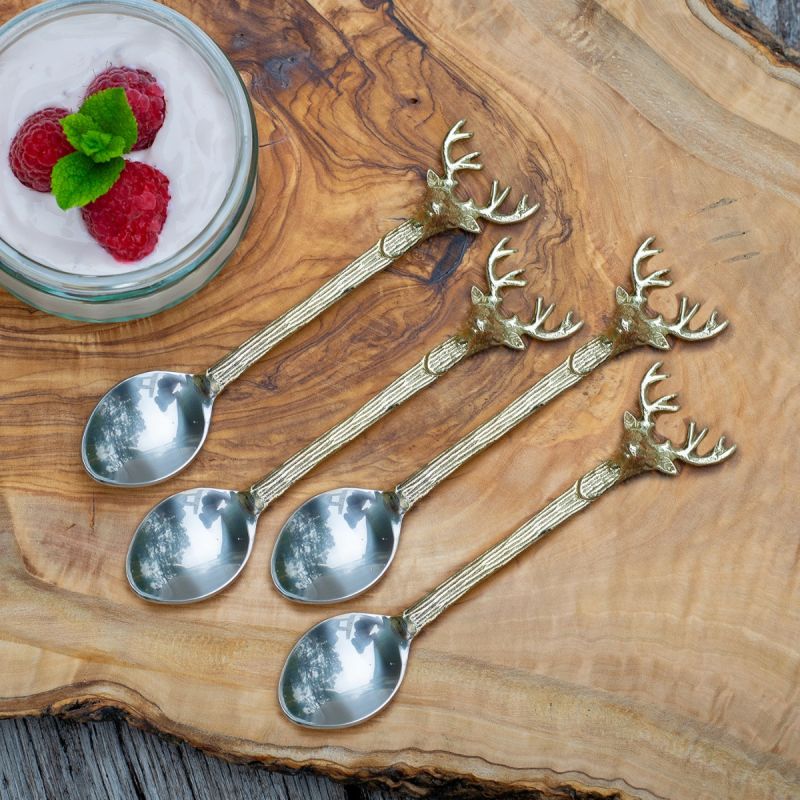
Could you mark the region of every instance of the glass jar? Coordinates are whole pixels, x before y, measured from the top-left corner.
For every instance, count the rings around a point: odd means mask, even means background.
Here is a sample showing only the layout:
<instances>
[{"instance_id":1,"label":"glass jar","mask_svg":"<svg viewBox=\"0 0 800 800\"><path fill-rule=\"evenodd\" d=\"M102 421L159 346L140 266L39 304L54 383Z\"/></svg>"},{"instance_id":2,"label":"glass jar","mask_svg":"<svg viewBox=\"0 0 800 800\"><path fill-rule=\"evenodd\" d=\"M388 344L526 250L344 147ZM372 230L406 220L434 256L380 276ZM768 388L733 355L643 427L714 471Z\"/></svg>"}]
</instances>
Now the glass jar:
<instances>
[{"instance_id":1,"label":"glass jar","mask_svg":"<svg viewBox=\"0 0 800 800\"><path fill-rule=\"evenodd\" d=\"M202 287L219 271L242 237L254 204L256 189L258 144L254 115L247 92L236 70L220 49L203 31L182 15L150 0L51 0L21 13L0 28L0 56L12 45L38 27L64 17L97 13L134 17L162 26L191 48L205 63L230 107L234 128L235 147L232 178L220 206L199 234L167 258L140 268L126 264L113 274L91 275L74 274L33 260L0 237L0 284L17 297L43 311L76 320L101 322L127 320L151 315L182 301Z\"/></svg>"}]
</instances>

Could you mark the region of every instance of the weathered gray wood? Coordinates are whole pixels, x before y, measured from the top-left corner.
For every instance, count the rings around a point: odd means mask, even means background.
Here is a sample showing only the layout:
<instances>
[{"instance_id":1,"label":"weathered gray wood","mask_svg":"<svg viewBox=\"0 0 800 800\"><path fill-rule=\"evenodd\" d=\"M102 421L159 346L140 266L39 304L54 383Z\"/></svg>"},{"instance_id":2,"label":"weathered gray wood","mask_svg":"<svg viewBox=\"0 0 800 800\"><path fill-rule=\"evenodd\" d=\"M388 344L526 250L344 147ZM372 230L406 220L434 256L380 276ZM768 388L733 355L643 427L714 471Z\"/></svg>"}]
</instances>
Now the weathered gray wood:
<instances>
[{"instance_id":1,"label":"weathered gray wood","mask_svg":"<svg viewBox=\"0 0 800 800\"><path fill-rule=\"evenodd\" d=\"M774 34L786 44L794 48L800 48L800 0L751 0L750 5L755 14Z\"/></svg>"},{"instance_id":2,"label":"weathered gray wood","mask_svg":"<svg viewBox=\"0 0 800 800\"><path fill-rule=\"evenodd\" d=\"M312 776L287 776L252 767L235 765L208 756L184 744L175 744L130 727L125 722L79 723L49 718L0 721L0 799L5 800L105 800L191 800L253 798L272 800L397 800L405 796L385 791L339 785L329 780ZM800 0L749 0L752 11L782 42L793 48L800 48Z\"/></svg>"},{"instance_id":3,"label":"weathered gray wood","mask_svg":"<svg viewBox=\"0 0 800 800\"><path fill-rule=\"evenodd\" d=\"M0 722L0 797L7 800L203 800L263 798L267 800L391 800L386 792L343 786L327 780L305 775L284 775L252 767L236 765L210 757L184 744L175 744L130 727L125 722L80 723L50 718L6 720Z\"/></svg>"}]
</instances>

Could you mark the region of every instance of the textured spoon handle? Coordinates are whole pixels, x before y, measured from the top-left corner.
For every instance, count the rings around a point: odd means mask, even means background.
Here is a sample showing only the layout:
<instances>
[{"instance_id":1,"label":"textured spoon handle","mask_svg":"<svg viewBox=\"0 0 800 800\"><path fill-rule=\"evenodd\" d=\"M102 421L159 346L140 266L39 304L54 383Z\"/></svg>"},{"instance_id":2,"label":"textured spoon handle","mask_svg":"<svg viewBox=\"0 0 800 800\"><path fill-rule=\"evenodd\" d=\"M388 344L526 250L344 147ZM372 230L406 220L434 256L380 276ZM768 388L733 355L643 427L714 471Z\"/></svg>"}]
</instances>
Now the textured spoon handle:
<instances>
[{"instance_id":1,"label":"textured spoon handle","mask_svg":"<svg viewBox=\"0 0 800 800\"><path fill-rule=\"evenodd\" d=\"M206 374L213 392L218 393L278 344L311 321L350 291L387 266L429 235L420 221L409 219L385 235L373 246L305 299L284 313L208 369Z\"/></svg>"},{"instance_id":2,"label":"textured spoon handle","mask_svg":"<svg viewBox=\"0 0 800 800\"><path fill-rule=\"evenodd\" d=\"M270 504L293 484L323 460L359 435L393 409L433 382L472 352L468 340L461 336L452 336L428 353L425 357L347 418L332 428L251 487L250 491L260 510Z\"/></svg>"},{"instance_id":3,"label":"textured spoon handle","mask_svg":"<svg viewBox=\"0 0 800 800\"><path fill-rule=\"evenodd\" d=\"M535 542L573 515L587 507L590 503L623 479L621 467L610 460L602 463L579 479L572 487L550 503L540 512L507 537L455 573L438 587L403 612L402 616L408 628L409 634L413 636L479 583L507 564Z\"/></svg>"},{"instance_id":4,"label":"textured spoon handle","mask_svg":"<svg viewBox=\"0 0 800 800\"><path fill-rule=\"evenodd\" d=\"M579 348L567 359L496 415L464 437L398 486L396 492L404 509L409 508L469 459L495 442L528 417L599 366L613 355L613 345L606 336L597 336Z\"/></svg>"}]
</instances>

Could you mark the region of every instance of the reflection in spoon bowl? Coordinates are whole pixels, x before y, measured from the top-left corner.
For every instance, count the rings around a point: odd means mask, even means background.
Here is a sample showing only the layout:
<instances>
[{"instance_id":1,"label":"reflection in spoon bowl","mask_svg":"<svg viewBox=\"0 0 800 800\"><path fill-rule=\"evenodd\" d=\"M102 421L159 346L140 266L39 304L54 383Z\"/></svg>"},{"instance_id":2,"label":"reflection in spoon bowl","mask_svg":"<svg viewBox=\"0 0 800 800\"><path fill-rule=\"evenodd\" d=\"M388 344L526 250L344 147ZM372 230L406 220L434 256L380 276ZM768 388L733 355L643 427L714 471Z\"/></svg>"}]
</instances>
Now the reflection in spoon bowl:
<instances>
[{"instance_id":1,"label":"reflection in spoon bowl","mask_svg":"<svg viewBox=\"0 0 800 800\"><path fill-rule=\"evenodd\" d=\"M514 560L528 548L621 483L640 474L655 470L674 477L680 472L677 462L699 466L716 465L733 455L736 445L727 445L723 436L711 450L702 455L697 450L708 429L698 433L694 422L689 423L685 443L679 446L655 433L654 415L679 410L674 393L651 401L647 397L647 389L668 377L657 372L661 364L656 362L644 376L639 393L641 416L625 411L622 440L610 456L583 475L517 529L478 556L396 616L365 614L345 614L320 622L300 638L291 651L279 681L279 699L283 710L292 721L308 727L330 728L354 725L382 710L397 692L406 668L411 642L421 631L483 581Z\"/></svg>"},{"instance_id":2,"label":"reflection in spoon bowl","mask_svg":"<svg viewBox=\"0 0 800 800\"><path fill-rule=\"evenodd\" d=\"M500 191L496 180L492 185L491 198L488 205L480 205L472 199L463 200L455 191L460 182L455 173L482 169L475 152L458 158L451 155L453 145L473 135L463 130L463 118L450 129L442 144L443 171L440 175L428 169L424 201L417 211L379 239L375 244L305 298L281 314L213 365L202 375L156 372L135 376L112 389L99 403L110 405L105 411L98 409L90 420L84 440L84 463L89 474L98 481L121 486L141 486L167 479L189 464L202 446L208 429L213 395L217 395L281 342L306 325L347 294L423 241L446 230L460 229L478 234L483 229L478 221L503 225L517 223L532 216L540 205L528 206L528 196L524 194L513 211L502 211L509 189ZM165 375L182 379L184 387L191 390L190 383L201 390L200 413L182 406L180 415L163 420L148 399L153 390L151 381ZM484 305L499 306L501 288L509 286L522 286L517 273L493 282L490 295L479 294ZM545 333L545 337L554 338L564 335L570 326L568 321L557 333ZM130 425L118 423L119 406L130 418ZM467 355L467 347L457 357L444 366L444 371ZM482 347L471 350L470 355L487 346L484 340ZM514 334L513 342L521 341L518 334ZM435 379L429 371L427 383ZM496 260L513 251L504 251Z\"/></svg>"},{"instance_id":3,"label":"reflection in spoon bowl","mask_svg":"<svg viewBox=\"0 0 800 800\"><path fill-rule=\"evenodd\" d=\"M279 700L283 710L291 720L301 725L317 728L338 728L357 724L381 710L392 698L401 684L406 669L410 640L405 636L402 623L398 618L381 615L350 613L330 618L313 627L297 643L288 657L279 681Z\"/></svg>"},{"instance_id":4,"label":"reflection in spoon bowl","mask_svg":"<svg viewBox=\"0 0 800 800\"><path fill-rule=\"evenodd\" d=\"M87 422L82 441L82 455L85 468L94 479L104 483L129 486L145 486L163 481L183 468L201 448L209 427L213 398L200 378L184 373L155 371L140 374L127 379L110 389L98 403Z\"/></svg>"},{"instance_id":5,"label":"reflection in spoon bowl","mask_svg":"<svg viewBox=\"0 0 800 800\"><path fill-rule=\"evenodd\" d=\"M404 516L423 498L464 463L498 440L568 389L613 358L639 346L669 347L667 335L690 341L700 341L714 337L726 328L728 322L719 320L715 310L703 326L692 329L688 326L699 308L682 299L677 320L667 323L661 315L650 317L646 306L645 290L670 284L661 269L646 276L641 272L642 263L661 251L651 249L653 240L650 236L637 249L632 262L632 288L628 291L618 286L615 295L614 325L577 348L571 355L495 415L474 429L403 481L390 493L373 492L375 496L393 497L392 503ZM273 564L273 578L277 588L290 599L308 602L332 602L351 598L371 586L385 573L395 553L385 551L369 559L357 553L352 558L342 557L348 538L329 537L336 543L330 546L289 540L308 536L313 540L324 539L327 532L347 530L342 520L347 514L333 499L352 490L342 489L329 492L328 506L323 515L324 530L320 533L301 521L314 514L303 505L281 530ZM494 260L490 257L488 274L490 285L496 286L498 279L491 267ZM323 494L309 502L316 508L326 505ZM366 526L367 536L374 535L378 525ZM398 516L394 536L396 548L400 520ZM287 553L291 554L291 569L286 565ZM494 259L506 251L501 249L493 252ZM477 289L477 300L487 297ZM562 326L570 326L569 314ZM381 571L368 571L367 565Z\"/></svg>"},{"instance_id":6,"label":"reflection in spoon bowl","mask_svg":"<svg viewBox=\"0 0 800 800\"><path fill-rule=\"evenodd\" d=\"M130 546L127 559L127 574L130 585L142 598L155 602L178 603L206 598L223 589L238 576L249 556L252 546L257 517L250 507L245 494L227 490L200 488L173 495L155 506L137 528Z\"/></svg>"},{"instance_id":7,"label":"reflection in spoon bowl","mask_svg":"<svg viewBox=\"0 0 800 800\"><path fill-rule=\"evenodd\" d=\"M487 263L488 294L474 286L466 323L356 410L252 485L238 505L246 511L247 524L255 528L255 518L314 467L466 359L493 346L507 346L518 351L525 349L522 335L547 342L567 337L580 327L569 312L557 328L545 327L553 309L538 298L534 320L524 325L515 315L507 318L501 309L503 289L524 284L518 269L500 277L495 270L497 262L513 253L504 238L494 246ZM353 595L382 576L396 549L401 513L400 494L354 489L322 497L294 518L291 525L300 534L286 537L288 545L280 548L272 567L277 580L286 582L295 599L319 603ZM155 599L151 587L134 578L130 581L134 589L147 598L170 602L193 602L222 589L236 574L215 587L201 564L199 581L203 591L194 593L182 550L178 551L179 562L171 562L172 552L166 547L159 553L157 524L148 519L135 538L149 542L148 549L160 562L160 571L179 572L183 578L179 588L167 595L159 586ZM179 529L195 529L187 521ZM172 575L168 580L173 588L177 585ZM305 568L310 554L312 570ZM171 521L166 536L172 535ZM221 560L214 559L215 569Z\"/></svg>"},{"instance_id":8,"label":"reflection in spoon bowl","mask_svg":"<svg viewBox=\"0 0 800 800\"><path fill-rule=\"evenodd\" d=\"M282 593L291 599L302 602L325 603L346 599L364 590L380 579L390 564L397 548L402 516L396 493L364 489L344 488L323 493L307 501L294 512L281 529L272 556L272 575L275 583Z\"/></svg>"}]
</instances>

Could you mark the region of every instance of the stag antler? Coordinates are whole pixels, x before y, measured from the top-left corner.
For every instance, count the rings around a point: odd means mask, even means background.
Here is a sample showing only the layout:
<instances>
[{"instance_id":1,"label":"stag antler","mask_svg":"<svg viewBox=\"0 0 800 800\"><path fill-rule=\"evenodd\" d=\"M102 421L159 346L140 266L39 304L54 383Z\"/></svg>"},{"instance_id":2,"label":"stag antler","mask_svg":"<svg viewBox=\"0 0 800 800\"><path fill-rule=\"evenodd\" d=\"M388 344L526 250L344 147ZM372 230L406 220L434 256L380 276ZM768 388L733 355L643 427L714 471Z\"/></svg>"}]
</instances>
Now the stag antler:
<instances>
[{"instance_id":1,"label":"stag antler","mask_svg":"<svg viewBox=\"0 0 800 800\"><path fill-rule=\"evenodd\" d=\"M472 206L479 217L486 220L502 224L508 224L520 221L534 213L539 207L538 203L532 207L528 207L528 195L524 193L513 213L503 214L496 212L510 193L510 187L505 188L500 192L498 180L493 180L492 184L490 202L485 206L476 208L471 200L466 204Z\"/></svg>"},{"instance_id":2,"label":"stag antler","mask_svg":"<svg viewBox=\"0 0 800 800\"><path fill-rule=\"evenodd\" d=\"M642 301L646 301L645 290L657 287L669 287L673 281L664 277L670 269L661 269L647 276L642 276L639 269L643 261L662 253L662 248L649 248L656 237L651 236L644 240L637 250L632 260L632 276L634 288L634 297Z\"/></svg>"},{"instance_id":3,"label":"stag antler","mask_svg":"<svg viewBox=\"0 0 800 800\"><path fill-rule=\"evenodd\" d=\"M650 387L668 378L667 374L658 372L662 362L656 362L646 373L640 385L639 397L642 414L641 424L649 429L654 426L654 416L659 413L677 412L680 406L670 403L677 395L673 393L662 397L650 403L647 398L647 392Z\"/></svg>"},{"instance_id":4,"label":"stag antler","mask_svg":"<svg viewBox=\"0 0 800 800\"><path fill-rule=\"evenodd\" d=\"M466 121L462 118L450 130L446 136L442 146L442 159L445 169L446 180L454 187L458 182L453 176L457 171L466 170L481 170L483 165L472 160L480 156L480 152L476 151L463 156L457 160L453 160L450 153L450 149L455 142L472 138L473 132L465 132L461 130Z\"/></svg>"},{"instance_id":5,"label":"stag antler","mask_svg":"<svg viewBox=\"0 0 800 800\"><path fill-rule=\"evenodd\" d=\"M472 199L463 201L455 196L454 190L458 183L456 173L463 170L479 170L483 165L476 161L480 153L475 151L456 159L451 154L452 146L457 142L471 138L473 134L462 130L465 120L461 119L453 126L445 137L442 147L442 160L444 168L444 177L439 176L432 170L428 170L427 179L429 194L426 203L427 224L433 229L460 228L477 234L481 230L477 220L482 219L500 224L508 224L524 220L534 213L540 205L528 206L528 196L524 194L512 213L500 213L499 209L509 194L510 187L500 190L498 182L493 180L490 201L484 206L477 206Z\"/></svg>"},{"instance_id":6,"label":"stag antler","mask_svg":"<svg viewBox=\"0 0 800 800\"><path fill-rule=\"evenodd\" d=\"M700 466L718 463L732 454L736 449L736 445L725 447L725 437L721 436L712 450L706 456L701 456L697 453L696 449L709 431L706 427L696 434L696 424L692 419L688 426L686 441L681 448L672 448L674 457L686 463Z\"/></svg>"},{"instance_id":7,"label":"stag antler","mask_svg":"<svg viewBox=\"0 0 800 800\"><path fill-rule=\"evenodd\" d=\"M519 277L525 271L519 268L499 277L494 269L499 260L517 252L516 249L506 248L509 238L505 237L496 244L487 260L487 277L490 290L488 295L476 286L472 286L473 315L471 321L471 327L473 334L486 344L502 344L515 349L524 349L522 334L541 340L552 340L564 338L571 335L581 327L583 323L571 321L573 312L569 311L557 329L545 330L544 325L554 310L554 304L545 307L543 298L538 296L534 318L530 324L523 324L516 315L507 318L501 313L502 291L510 287L524 287L527 281Z\"/></svg>"},{"instance_id":8,"label":"stag antler","mask_svg":"<svg viewBox=\"0 0 800 800\"><path fill-rule=\"evenodd\" d=\"M689 309L689 300L684 295L681 299L680 307L677 319L671 323L663 323L663 329L675 336L684 340L693 341L706 339L719 333L729 324L729 320L717 321L718 310L714 309L705 323L700 329L692 330L688 327L690 322L700 308L700 304L696 303Z\"/></svg>"},{"instance_id":9,"label":"stag antler","mask_svg":"<svg viewBox=\"0 0 800 800\"><path fill-rule=\"evenodd\" d=\"M680 406L671 402L677 395L669 394L652 401L647 400L648 388L666 379L669 375L658 372L662 364L657 361L647 372L641 382L639 397L642 416L638 418L630 412L625 412L624 419L625 433L621 455L628 473L656 470L672 475L677 474L676 461L702 466L719 463L730 456L736 449L736 445L726 446L724 436L720 438L712 450L704 456L697 454L697 448L707 434L706 427L697 434L694 420L689 423L686 440L682 447L677 447L669 440L657 441L655 437L654 418L657 413L678 412Z\"/></svg>"},{"instance_id":10,"label":"stag antler","mask_svg":"<svg viewBox=\"0 0 800 800\"><path fill-rule=\"evenodd\" d=\"M504 248L511 237L504 237L493 248L487 261L487 275L490 288L490 297L498 303L502 302L501 293L503 289L510 287L522 287L526 285L526 280L516 277L524 273L524 269L513 270L501 277L497 276L494 269L498 261L518 252L515 248Z\"/></svg>"},{"instance_id":11,"label":"stag antler","mask_svg":"<svg viewBox=\"0 0 800 800\"><path fill-rule=\"evenodd\" d=\"M688 298L682 298L678 316L673 322L666 322L660 314L653 316L647 311L647 291L654 288L670 286L672 282L667 276L669 269L661 269L646 275L642 274L641 267L644 261L663 251L650 246L655 239L651 236L644 240L633 257L631 270L633 289L632 295L620 286L616 289L617 311L611 336L617 339L617 345L621 350L645 343L659 349L667 350L670 346L667 338L670 334L681 339L695 341L713 337L726 328L729 321L718 321L718 313L715 309L701 328L693 330L688 326L700 308L699 304L689 306Z\"/></svg>"}]
</instances>

